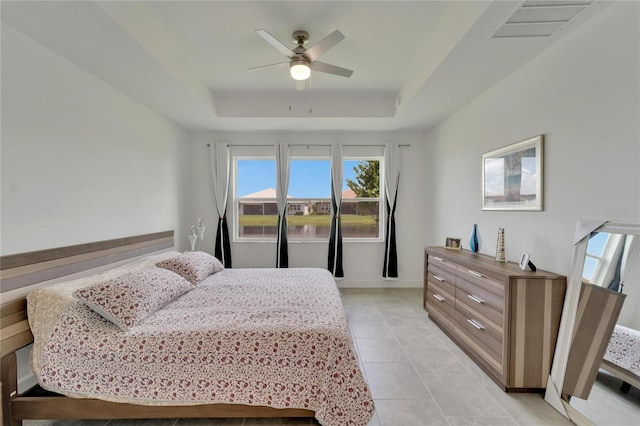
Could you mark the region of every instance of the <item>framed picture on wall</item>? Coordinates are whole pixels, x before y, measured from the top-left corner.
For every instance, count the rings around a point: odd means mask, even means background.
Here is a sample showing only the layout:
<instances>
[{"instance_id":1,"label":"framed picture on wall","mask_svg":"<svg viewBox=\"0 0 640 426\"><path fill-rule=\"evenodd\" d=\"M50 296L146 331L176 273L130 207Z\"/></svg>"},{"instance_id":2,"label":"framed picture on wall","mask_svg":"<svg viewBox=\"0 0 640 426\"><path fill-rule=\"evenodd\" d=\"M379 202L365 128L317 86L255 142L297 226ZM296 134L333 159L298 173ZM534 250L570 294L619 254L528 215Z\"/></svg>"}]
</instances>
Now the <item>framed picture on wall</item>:
<instances>
[{"instance_id":1,"label":"framed picture on wall","mask_svg":"<svg viewBox=\"0 0 640 426\"><path fill-rule=\"evenodd\" d=\"M482 210L510 210L543 211L543 135L539 135L526 140L486 153L482 155Z\"/></svg>"}]
</instances>

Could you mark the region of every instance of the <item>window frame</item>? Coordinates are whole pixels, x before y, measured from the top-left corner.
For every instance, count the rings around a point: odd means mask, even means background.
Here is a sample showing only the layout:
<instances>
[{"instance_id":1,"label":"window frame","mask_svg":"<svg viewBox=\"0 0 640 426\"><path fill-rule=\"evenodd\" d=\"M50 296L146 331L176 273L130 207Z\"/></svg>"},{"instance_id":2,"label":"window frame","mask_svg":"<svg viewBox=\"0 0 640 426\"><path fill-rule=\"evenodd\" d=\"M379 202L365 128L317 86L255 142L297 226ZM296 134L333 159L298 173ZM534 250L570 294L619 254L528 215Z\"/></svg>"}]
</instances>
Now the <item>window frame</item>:
<instances>
[{"instance_id":1,"label":"window frame","mask_svg":"<svg viewBox=\"0 0 640 426\"><path fill-rule=\"evenodd\" d=\"M355 156L351 155L349 156L343 156L342 160L343 174L343 184L345 180L344 167L344 161L378 161L379 167L379 198L374 198L370 197L350 199L348 200L357 200L357 202L375 201L379 201L378 214L379 219L378 224L378 237L373 238L355 237L343 237L343 242L384 242L385 236L386 211L385 204L386 196L384 174L384 156L380 155L361 155ZM346 199L342 199L343 206Z\"/></svg>"},{"instance_id":2,"label":"window frame","mask_svg":"<svg viewBox=\"0 0 640 426\"><path fill-rule=\"evenodd\" d=\"M386 211L385 204L386 196L384 174L384 155L350 155L342 157L343 177L343 184L345 180L344 167L345 161L378 161L379 167L379 198L370 197L349 199L357 202L378 201L378 237L343 237L343 243L375 243L384 242L385 236ZM258 161L275 160L275 156L263 155L232 155L232 204L233 220L231 224L233 243L276 243L277 237L260 238L240 237L240 201L268 202L272 201L277 203L277 199L251 198L238 197L238 160L254 160ZM308 244L328 244L329 238L301 238L288 235L288 242L294 244L303 243ZM314 156L291 156L289 160L328 160L332 162L331 157L318 155ZM293 197L288 199L287 203L294 201L328 201L331 205L331 195L327 198L316 197L306 198ZM287 208L287 217L290 217L288 206ZM331 212L327 215L331 218ZM343 204L346 199L342 199Z\"/></svg>"},{"instance_id":3,"label":"window frame","mask_svg":"<svg viewBox=\"0 0 640 426\"><path fill-rule=\"evenodd\" d=\"M596 263L594 267L592 279L589 283L603 287L605 275L609 268L613 253L620 240L620 235L609 233L603 247L601 255L596 255L588 252L588 246L585 255L585 263L587 258L595 259Z\"/></svg>"},{"instance_id":4,"label":"window frame","mask_svg":"<svg viewBox=\"0 0 640 426\"><path fill-rule=\"evenodd\" d=\"M245 160L264 161L273 160L275 163L275 156L257 155L234 155L232 158L232 173L233 190L232 194L233 210L233 220L231 224L233 229L233 243L243 243L247 242L254 243L276 243L276 237L257 238L255 237L240 237L240 201L257 202L274 201L277 205L277 199L257 198L252 198L238 197L238 160ZM277 225L277 218L276 220L276 227Z\"/></svg>"}]
</instances>

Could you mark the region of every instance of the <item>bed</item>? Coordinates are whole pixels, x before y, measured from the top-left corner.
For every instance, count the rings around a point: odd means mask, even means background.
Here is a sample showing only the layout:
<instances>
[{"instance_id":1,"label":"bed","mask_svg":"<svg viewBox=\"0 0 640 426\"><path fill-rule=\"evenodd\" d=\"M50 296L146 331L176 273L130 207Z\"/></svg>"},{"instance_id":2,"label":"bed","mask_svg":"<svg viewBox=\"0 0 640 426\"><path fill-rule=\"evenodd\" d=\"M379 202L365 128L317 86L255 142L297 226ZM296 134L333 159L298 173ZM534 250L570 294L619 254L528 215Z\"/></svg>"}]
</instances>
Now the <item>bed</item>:
<instances>
[{"instance_id":1,"label":"bed","mask_svg":"<svg viewBox=\"0 0 640 426\"><path fill-rule=\"evenodd\" d=\"M604 356L601 368L623 381L621 388L622 392L628 392L632 385L640 390L640 331L619 325L616 325Z\"/></svg>"},{"instance_id":2,"label":"bed","mask_svg":"<svg viewBox=\"0 0 640 426\"><path fill-rule=\"evenodd\" d=\"M22 256L29 261L6 257L2 259L3 296L27 289L29 325L25 313L25 297L2 304L2 414L5 425L19 425L23 419L81 419L207 417L314 417L323 425L366 425L374 411L373 402L358 363L335 281L328 271L311 268L271 269L221 269L194 283L155 265L176 258L180 253L171 251L172 239L165 233L99 243L60 251L56 254ZM133 323L119 322L123 315L110 317L91 304L91 300L105 300L94 296L107 283L130 280L140 274L153 277L150 285L135 287L145 289L140 297L175 292L161 308L151 309ZM17 395L15 351L34 341L31 362L40 384L37 390ZM94 270L96 263L103 263L101 273L66 279L70 271ZM137 259L112 268L114 253L120 264L130 256ZM39 288L42 282L49 283L52 275L60 282Z\"/></svg>"}]
</instances>

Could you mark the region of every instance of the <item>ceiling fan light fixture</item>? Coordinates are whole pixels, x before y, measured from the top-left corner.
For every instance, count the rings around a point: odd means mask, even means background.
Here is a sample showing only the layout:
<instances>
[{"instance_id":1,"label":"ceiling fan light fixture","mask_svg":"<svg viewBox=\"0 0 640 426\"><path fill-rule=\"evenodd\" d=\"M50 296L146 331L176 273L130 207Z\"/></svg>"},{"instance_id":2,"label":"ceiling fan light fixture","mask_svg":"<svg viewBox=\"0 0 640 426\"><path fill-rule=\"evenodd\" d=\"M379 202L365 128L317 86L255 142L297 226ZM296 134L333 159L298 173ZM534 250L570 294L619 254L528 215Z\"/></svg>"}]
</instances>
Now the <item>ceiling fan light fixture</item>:
<instances>
[{"instance_id":1,"label":"ceiling fan light fixture","mask_svg":"<svg viewBox=\"0 0 640 426\"><path fill-rule=\"evenodd\" d=\"M295 80L302 81L307 80L310 76L311 70L308 62L304 60L299 59L291 61L290 66L290 73L291 77Z\"/></svg>"}]
</instances>

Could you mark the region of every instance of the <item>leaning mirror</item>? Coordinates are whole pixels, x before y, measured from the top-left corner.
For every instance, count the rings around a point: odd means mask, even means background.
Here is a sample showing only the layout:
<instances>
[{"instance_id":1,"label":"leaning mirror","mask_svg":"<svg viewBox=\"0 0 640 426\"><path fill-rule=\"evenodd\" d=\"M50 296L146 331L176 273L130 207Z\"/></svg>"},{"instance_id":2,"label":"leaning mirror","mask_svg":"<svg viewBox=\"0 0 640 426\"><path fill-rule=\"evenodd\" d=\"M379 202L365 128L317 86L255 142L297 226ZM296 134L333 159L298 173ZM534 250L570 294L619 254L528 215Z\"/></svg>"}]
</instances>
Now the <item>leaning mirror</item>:
<instances>
[{"instance_id":1,"label":"leaning mirror","mask_svg":"<svg viewBox=\"0 0 640 426\"><path fill-rule=\"evenodd\" d=\"M581 221L577 226L572 264L552 368L544 398L564 415L577 424L635 424L640 415L640 224Z\"/></svg>"}]
</instances>

